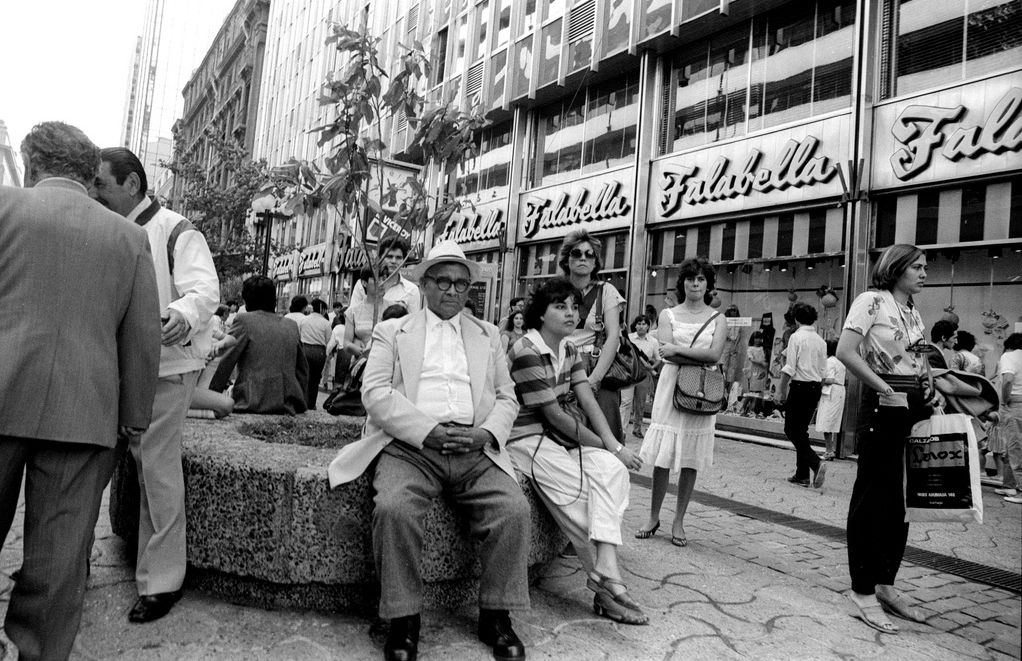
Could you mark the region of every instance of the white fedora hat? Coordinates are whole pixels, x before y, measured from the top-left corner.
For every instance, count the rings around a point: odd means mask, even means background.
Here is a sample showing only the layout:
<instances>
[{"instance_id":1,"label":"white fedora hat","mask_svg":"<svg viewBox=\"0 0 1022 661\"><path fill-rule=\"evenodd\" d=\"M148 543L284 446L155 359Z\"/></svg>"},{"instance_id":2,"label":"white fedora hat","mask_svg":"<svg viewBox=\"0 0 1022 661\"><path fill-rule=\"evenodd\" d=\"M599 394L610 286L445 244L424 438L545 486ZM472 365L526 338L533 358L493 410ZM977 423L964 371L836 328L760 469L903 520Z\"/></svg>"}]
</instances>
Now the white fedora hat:
<instances>
[{"instance_id":1,"label":"white fedora hat","mask_svg":"<svg viewBox=\"0 0 1022 661\"><path fill-rule=\"evenodd\" d=\"M426 258L412 269L411 275L415 281L419 281L433 266L445 263L454 263L463 265L468 269L471 282L479 280L481 273L481 268L478 262L467 259L461 247L453 240L445 240L433 246Z\"/></svg>"}]
</instances>

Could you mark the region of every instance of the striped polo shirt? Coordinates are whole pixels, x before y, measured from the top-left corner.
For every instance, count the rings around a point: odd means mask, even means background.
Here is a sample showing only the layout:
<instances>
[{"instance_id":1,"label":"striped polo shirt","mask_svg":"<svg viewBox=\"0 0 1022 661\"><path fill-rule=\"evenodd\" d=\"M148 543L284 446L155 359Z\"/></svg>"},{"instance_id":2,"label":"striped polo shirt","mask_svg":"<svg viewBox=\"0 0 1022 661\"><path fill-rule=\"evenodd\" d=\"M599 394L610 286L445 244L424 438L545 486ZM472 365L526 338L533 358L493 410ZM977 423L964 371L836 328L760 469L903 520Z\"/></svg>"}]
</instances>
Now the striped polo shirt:
<instances>
[{"instance_id":1,"label":"striped polo shirt","mask_svg":"<svg viewBox=\"0 0 1022 661\"><path fill-rule=\"evenodd\" d=\"M511 365L511 373L520 409L509 438L509 442L529 436L543 434L544 428L541 410L544 405L555 402L568 393L571 387L588 380L577 348L566 338L562 341L559 361L537 330L531 330L511 346L508 355Z\"/></svg>"}]
</instances>

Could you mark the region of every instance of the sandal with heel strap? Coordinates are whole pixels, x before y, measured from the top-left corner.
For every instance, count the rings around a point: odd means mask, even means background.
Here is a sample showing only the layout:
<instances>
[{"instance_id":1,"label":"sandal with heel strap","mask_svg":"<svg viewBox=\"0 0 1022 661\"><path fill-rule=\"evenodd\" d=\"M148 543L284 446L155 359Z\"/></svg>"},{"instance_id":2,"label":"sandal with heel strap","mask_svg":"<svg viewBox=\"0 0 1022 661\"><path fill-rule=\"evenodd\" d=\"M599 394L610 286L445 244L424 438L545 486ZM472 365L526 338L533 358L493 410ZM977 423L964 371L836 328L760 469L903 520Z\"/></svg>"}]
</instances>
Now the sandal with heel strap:
<instances>
[{"instance_id":1,"label":"sandal with heel strap","mask_svg":"<svg viewBox=\"0 0 1022 661\"><path fill-rule=\"evenodd\" d=\"M649 619L641 610L632 609L624 606L603 592L597 592L594 596L593 607L594 613L599 616L606 617L611 620L619 623L631 625L648 625Z\"/></svg>"},{"instance_id":2,"label":"sandal with heel strap","mask_svg":"<svg viewBox=\"0 0 1022 661\"><path fill-rule=\"evenodd\" d=\"M883 633L896 634L900 631L897 626L887 618L881 605L877 603L863 606L856 602L849 593L849 599L856 608L858 612L852 615L870 627Z\"/></svg>"},{"instance_id":3,"label":"sandal with heel strap","mask_svg":"<svg viewBox=\"0 0 1022 661\"><path fill-rule=\"evenodd\" d=\"M587 577L587 587L599 595L604 595L617 604L625 608L636 612L645 619L647 619L642 613L640 605L631 598L623 582L604 575L594 569ZM615 594L610 586L621 586L622 591Z\"/></svg>"},{"instance_id":4,"label":"sandal with heel strap","mask_svg":"<svg viewBox=\"0 0 1022 661\"><path fill-rule=\"evenodd\" d=\"M635 533L635 538L640 539L648 539L654 536L657 532L660 526L659 520L651 529L647 530L640 530Z\"/></svg>"}]
</instances>

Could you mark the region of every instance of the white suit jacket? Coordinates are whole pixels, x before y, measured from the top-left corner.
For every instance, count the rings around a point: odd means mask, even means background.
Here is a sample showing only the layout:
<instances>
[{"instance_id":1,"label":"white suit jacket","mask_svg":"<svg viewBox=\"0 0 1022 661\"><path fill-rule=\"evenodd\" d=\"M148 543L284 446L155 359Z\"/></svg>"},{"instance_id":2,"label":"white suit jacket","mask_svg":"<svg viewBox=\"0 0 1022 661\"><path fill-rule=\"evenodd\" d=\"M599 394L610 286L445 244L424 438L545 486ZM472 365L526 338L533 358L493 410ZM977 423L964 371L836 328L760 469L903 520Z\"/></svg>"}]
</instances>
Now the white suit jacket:
<instances>
[{"instance_id":1,"label":"white suit jacket","mask_svg":"<svg viewBox=\"0 0 1022 661\"><path fill-rule=\"evenodd\" d=\"M368 415L362 439L341 449L328 470L330 485L334 487L358 478L387 444L396 438L421 450L425 437L439 422L415 407L422 367L426 332L426 312L422 309L403 318L381 322L374 329L372 347L363 376L362 399ZM474 425L490 431L498 445L484 447L484 453L499 467L514 478L516 473L504 447L519 409L497 327L463 313L461 319L462 337L468 362L474 409Z\"/></svg>"}]
</instances>

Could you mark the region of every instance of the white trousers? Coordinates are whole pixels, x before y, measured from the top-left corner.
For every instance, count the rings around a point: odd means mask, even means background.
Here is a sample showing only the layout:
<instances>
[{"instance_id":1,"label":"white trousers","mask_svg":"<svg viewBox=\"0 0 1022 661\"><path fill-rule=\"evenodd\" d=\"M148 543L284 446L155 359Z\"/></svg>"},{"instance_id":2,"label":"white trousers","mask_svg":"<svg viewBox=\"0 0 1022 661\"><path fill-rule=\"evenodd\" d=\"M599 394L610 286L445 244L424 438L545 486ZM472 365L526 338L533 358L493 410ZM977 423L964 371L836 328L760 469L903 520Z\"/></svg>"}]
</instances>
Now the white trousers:
<instances>
[{"instance_id":1,"label":"white trousers","mask_svg":"<svg viewBox=\"0 0 1022 661\"><path fill-rule=\"evenodd\" d=\"M586 571L590 571L594 566L596 542L621 545L621 522L628 505L630 484L627 468L613 454L603 449L585 447L569 451L548 438L540 436L530 436L507 444L507 449L515 467L530 479L560 528L573 544Z\"/></svg>"},{"instance_id":2,"label":"white trousers","mask_svg":"<svg viewBox=\"0 0 1022 661\"><path fill-rule=\"evenodd\" d=\"M181 452L184 420L201 372L197 371L163 378L158 382L150 428L140 437L132 437L129 447L137 466L140 494L140 508L136 576L138 592L142 596L175 591L182 587L186 568L186 527L184 482Z\"/></svg>"}]
</instances>

